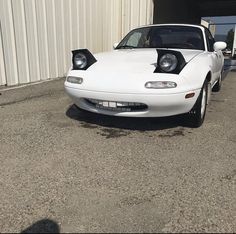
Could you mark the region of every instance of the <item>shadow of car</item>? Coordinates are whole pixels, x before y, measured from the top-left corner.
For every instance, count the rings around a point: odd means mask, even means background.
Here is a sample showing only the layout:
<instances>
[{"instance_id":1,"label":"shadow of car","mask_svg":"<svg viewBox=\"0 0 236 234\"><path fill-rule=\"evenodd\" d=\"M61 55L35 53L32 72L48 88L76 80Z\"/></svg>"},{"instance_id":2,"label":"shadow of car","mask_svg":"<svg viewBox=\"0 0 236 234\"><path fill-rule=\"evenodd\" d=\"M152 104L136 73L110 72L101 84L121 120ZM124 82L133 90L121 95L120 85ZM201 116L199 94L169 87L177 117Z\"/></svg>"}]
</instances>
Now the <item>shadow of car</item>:
<instances>
[{"instance_id":1,"label":"shadow of car","mask_svg":"<svg viewBox=\"0 0 236 234\"><path fill-rule=\"evenodd\" d=\"M103 115L90 112L83 110L79 108L75 105L71 105L68 109L66 113L67 116L72 119L86 124L87 128L97 126L112 128L122 129L127 130L148 131L159 130L170 129L180 127L188 127L189 124L187 120L184 115L173 116L169 117L155 118L136 118L120 117Z\"/></svg>"}]
</instances>

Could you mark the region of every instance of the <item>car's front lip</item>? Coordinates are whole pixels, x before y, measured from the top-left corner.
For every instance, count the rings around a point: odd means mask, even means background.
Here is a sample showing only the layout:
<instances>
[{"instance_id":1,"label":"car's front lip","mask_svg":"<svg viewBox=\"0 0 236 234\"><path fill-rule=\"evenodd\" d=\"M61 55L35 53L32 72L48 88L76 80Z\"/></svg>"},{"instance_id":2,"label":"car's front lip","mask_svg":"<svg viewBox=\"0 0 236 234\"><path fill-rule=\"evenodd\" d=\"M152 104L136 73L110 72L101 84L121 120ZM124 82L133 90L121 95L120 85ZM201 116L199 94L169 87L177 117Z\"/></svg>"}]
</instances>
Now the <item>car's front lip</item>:
<instances>
[{"instance_id":1,"label":"car's front lip","mask_svg":"<svg viewBox=\"0 0 236 234\"><path fill-rule=\"evenodd\" d=\"M75 104L81 108L92 112L104 114L109 115L119 116L134 117L158 117L171 116L186 113L190 111L194 105L200 93L200 89L193 90L189 90L189 92L184 92L172 94L151 94L147 95L146 93L131 94L123 93L116 93L104 92L92 91L75 88L70 87L65 84L65 89L67 93L72 99ZM91 99L108 101L115 102L127 102L142 103L148 106L148 108L144 110L131 112L117 111L108 110L106 109L96 108L96 106L90 105L85 99ZM186 100L185 95L193 91L196 95L192 98Z\"/></svg>"}]
</instances>

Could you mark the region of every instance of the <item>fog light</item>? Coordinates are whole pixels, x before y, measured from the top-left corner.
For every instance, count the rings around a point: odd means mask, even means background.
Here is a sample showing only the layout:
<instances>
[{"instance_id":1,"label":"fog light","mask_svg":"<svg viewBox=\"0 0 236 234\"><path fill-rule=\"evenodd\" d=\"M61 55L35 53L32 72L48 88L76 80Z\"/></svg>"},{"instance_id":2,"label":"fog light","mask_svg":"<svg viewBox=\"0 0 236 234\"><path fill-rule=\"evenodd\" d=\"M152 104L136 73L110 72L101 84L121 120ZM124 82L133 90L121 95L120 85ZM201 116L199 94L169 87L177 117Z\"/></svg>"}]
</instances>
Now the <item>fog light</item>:
<instances>
[{"instance_id":1,"label":"fog light","mask_svg":"<svg viewBox=\"0 0 236 234\"><path fill-rule=\"evenodd\" d=\"M68 82L76 84L82 84L83 82L83 78L79 77L68 76L67 78L67 82Z\"/></svg>"},{"instance_id":2,"label":"fog light","mask_svg":"<svg viewBox=\"0 0 236 234\"><path fill-rule=\"evenodd\" d=\"M151 89L161 89L176 88L177 86L178 85L174 82L168 81L154 81L152 82L147 82L145 85L146 88Z\"/></svg>"}]
</instances>

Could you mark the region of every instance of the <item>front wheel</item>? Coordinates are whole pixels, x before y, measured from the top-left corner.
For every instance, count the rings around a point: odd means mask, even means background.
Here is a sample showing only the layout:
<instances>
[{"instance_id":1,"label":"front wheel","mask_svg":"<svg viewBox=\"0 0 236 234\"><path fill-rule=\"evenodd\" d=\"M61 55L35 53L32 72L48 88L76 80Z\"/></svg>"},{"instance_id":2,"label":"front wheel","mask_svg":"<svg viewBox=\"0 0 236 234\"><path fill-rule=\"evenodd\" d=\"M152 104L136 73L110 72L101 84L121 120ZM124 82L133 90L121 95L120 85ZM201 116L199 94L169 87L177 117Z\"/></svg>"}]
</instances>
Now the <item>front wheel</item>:
<instances>
[{"instance_id":1,"label":"front wheel","mask_svg":"<svg viewBox=\"0 0 236 234\"><path fill-rule=\"evenodd\" d=\"M189 122L191 126L196 128L201 126L203 124L205 117L207 104L208 96L208 83L209 82L205 81L201 90L201 92L194 107L193 108L190 112L189 115Z\"/></svg>"}]
</instances>

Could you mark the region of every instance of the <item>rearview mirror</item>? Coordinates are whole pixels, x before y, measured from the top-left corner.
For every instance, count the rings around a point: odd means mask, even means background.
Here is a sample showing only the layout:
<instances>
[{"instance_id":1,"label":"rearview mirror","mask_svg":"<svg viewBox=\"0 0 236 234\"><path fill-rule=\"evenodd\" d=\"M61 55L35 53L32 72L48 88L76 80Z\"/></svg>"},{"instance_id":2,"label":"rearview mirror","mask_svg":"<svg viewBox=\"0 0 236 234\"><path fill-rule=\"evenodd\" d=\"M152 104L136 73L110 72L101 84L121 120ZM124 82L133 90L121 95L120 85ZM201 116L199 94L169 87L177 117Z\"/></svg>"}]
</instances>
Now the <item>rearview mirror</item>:
<instances>
[{"instance_id":1,"label":"rearview mirror","mask_svg":"<svg viewBox=\"0 0 236 234\"><path fill-rule=\"evenodd\" d=\"M114 43L113 48L113 49L117 49L115 48L120 44L118 43Z\"/></svg>"},{"instance_id":2,"label":"rearview mirror","mask_svg":"<svg viewBox=\"0 0 236 234\"><path fill-rule=\"evenodd\" d=\"M226 49L227 45L225 42L218 42L214 43L214 50L217 51L223 50Z\"/></svg>"}]
</instances>

